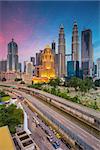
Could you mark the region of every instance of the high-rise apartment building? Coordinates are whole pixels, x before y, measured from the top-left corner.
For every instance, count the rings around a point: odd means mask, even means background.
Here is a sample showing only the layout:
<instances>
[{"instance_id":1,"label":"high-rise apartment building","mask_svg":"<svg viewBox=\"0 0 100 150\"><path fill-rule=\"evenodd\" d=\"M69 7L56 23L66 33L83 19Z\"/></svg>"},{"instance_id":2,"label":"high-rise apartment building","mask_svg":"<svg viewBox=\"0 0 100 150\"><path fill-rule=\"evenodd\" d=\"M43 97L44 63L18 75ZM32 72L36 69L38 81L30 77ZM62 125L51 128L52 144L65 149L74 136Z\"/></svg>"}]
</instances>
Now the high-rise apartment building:
<instances>
[{"instance_id":1,"label":"high-rise apartment building","mask_svg":"<svg viewBox=\"0 0 100 150\"><path fill-rule=\"evenodd\" d=\"M22 64L20 63L18 63L18 72L22 72Z\"/></svg>"},{"instance_id":2,"label":"high-rise apartment building","mask_svg":"<svg viewBox=\"0 0 100 150\"><path fill-rule=\"evenodd\" d=\"M36 66L42 65L41 64L41 57L42 51L41 49L39 53L36 53Z\"/></svg>"},{"instance_id":3,"label":"high-rise apartment building","mask_svg":"<svg viewBox=\"0 0 100 150\"><path fill-rule=\"evenodd\" d=\"M18 46L14 41L14 39L12 39L12 41L8 44L8 48L7 61L7 69L8 73L9 71L13 72L17 72L18 70Z\"/></svg>"},{"instance_id":4,"label":"high-rise apartment building","mask_svg":"<svg viewBox=\"0 0 100 150\"><path fill-rule=\"evenodd\" d=\"M58 68L58 76L60 77L64 77L66 73L65 69L66 71L65 62L65 53L66 49L65 42L65 37L64 28L62 24L60 27L59 35L58 44L58 53L59 57Z\"/></svg>"},{"instance_id":5,"label":"high-rise apartment building","mask_svg":"<svg viewBox=\"0 0 100 150\"><path fill-rule=\"evenodd\" d=\"M24 74L26 71L26 65L27 61L24 61Z\"/></svg>"},{"instance_id":6,"label":"high-rise apartment building","mask_svg":"<svg viewBox=\"0 0 100 150\"><path fill-rule=\"evenodd\" d=\"M72 61L79 61L79 42L78 31L78 27L76 22L74 22L74 24L72 34Z\"/></svg>"},{"instance_id":7,"label":"high-rise apartment building","mask_svg":"<svg viewBox=\"0 0 100 150\"><path fill-rule=\"evenodd\" d=\"M83 78L87 77L88 76L92 77L94 72L93 69L93 54L92 39L92 31L89 29L82 31L81 38L81 65L83 72Z\"/></svg>"}]
</instances>

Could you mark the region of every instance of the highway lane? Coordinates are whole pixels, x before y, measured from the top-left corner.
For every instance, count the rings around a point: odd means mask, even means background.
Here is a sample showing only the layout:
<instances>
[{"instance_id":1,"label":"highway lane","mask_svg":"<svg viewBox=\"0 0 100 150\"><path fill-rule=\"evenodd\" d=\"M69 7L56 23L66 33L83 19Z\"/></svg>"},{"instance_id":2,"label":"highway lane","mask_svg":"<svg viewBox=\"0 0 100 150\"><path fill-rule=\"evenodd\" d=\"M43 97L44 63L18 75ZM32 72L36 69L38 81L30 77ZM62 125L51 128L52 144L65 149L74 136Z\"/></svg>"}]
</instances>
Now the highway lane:
<instances>
[{"instance_id":1,"label":"highway lane","mask_svg":"<svg viewBox=\"0 0 100 150\"><path fill-rule=\"evenodd\" d=\"M76 107L75 108L87 113L88 114L92 115L96 117L100 118L100 112L97 112L97 111L87 107L79 105L79 104L74 103L70 101L65 100L65 99L51 94L43 91L41 90L31 88L25 87L27 89L33 91L38 92L53 99L56 99L57 101L70 106L72 107Z\"/></svg>"},{"instance_id":2,"label":"highway lane","mask_svg":"<svg viewBox=\"0 0 100 150\"><path fill-rule=\"evenodd\" d=\"M24 93L25 92L21 92L23 96L25 96L28 100L32 102L33 105L37 106L37 109L38 107L41 111L41 109L47 113L54 118L56 118L56 121L57 119L59 123L63 125L72 132L84 142L89 144L89 145L93 147L93 149L98 150L100 149L100 141L96 138L82 129L76 125L74 124L70 121L58 113L53 110L47 106L45 105L37 99L29 95Z\"/></svg>"},{"instance_id":3,"label":"highway lane","mask_svg":"<svg viewBox=\"0 0 100 150\"><path fill-rule=\"evenodd\" d=\"M39 146L40 150L55 150L52 146L48 141L47 138L44 142L43 139L43 138L45 135L42 131L42 130L38 128L38 130L34 124L34 128L33 130L33 125L34 121L33 123L33 118L32 118L34 115L34 113L29 110L30 109L26 106L25 105L23 102L24 101L21 101L19 97L21 97L21 94L19 93L20 94L16 93L12 93L8 92L11 97L16 98L18 102L21 102L21 104L23 107L25 112L27 113L28 117L28 127L32 134L30 135L37 145Z\"/></svg>"},{"instance_id":4,"label":"highway lane","mask_svg":"<svg viewBox=\"0 0 100 150\"><path fill-rule=\"evenodd\" d=\"M76 103L70 102L72 101L65 100L65 99L51 94L43 91L41 90L30 88L27 87L27 85L22 85L17 83L17 85L14 81L13 84L9 82L7 83L8 82L4 83L0 82L0 85L2 85L15 86L17 88L22 87L27 89L28 90L29 90L41 93L42 94L51 98L51 99L55 99L59 102L61 102L61 103L66 105L67 107L67 105L77 109L78 110L82 111L88 114L96 117L100 119L100 112L98 112L90 108L80 105Z\"/></svg>"},{"instance_id":5,"label":"highway lane","mask_svg":"<svg viewBox=\"0 0 100 150\"><path fill-rule=\"evenodd\" d=\"M26 107L28 106L25 106L22 102L22 107L23 105L24 109L28 115L28 124L30 131L31 129L32 134L33 135L31 135L34 140L37 144L41 150L55 150L52 146L47 140L45 137L45 133L43 133L41 129L39 127L37 128L33 121L33 118L31 118L35 115ZM34 123L34 128L33 126Z\"/></svg>"},{"instance_id":6,"label":"highway lane","mask_svg":"<svg viewBox=\"0 0 100 150\"><path fill-rule=\"evenodd\" d=\"M35 139L41 150L55 150L52 145L53 144L49 144L51 143L47 140L46 136L47 138L46 132L45 134L44 130L41 129L40 126L35 127L37 126L35 126L34 131L33 128L32 124L34 124L33 121L32 117L35 116L33 117L37 118L37 120L39 120L39 121L42 126L42 128L43 126L45 130L46 129L50 132L50 128L49 130L46 128L48 128L42 121L39 117L38 119L37 117L35 114L36 113L33 113L23 102L22 104L23 106L25 111L28 113L29 119L28 118L29 122L29 128L30 128L32 133L34 133L32 135L34 139ZM62 150L70 150L62 143L59 139L62 148L64 149ZM54 139L57 140L57 138Z\"/></svg>"},{"instance_id":7,"label":"highway lane","mask_svg":"<svg viewBox=\"0 0 100 150\"><path fill-rule=\"evenodd\" d=\"M60 109L57 109L53 106L52 108L56 110L55 111L59 112L61 114L68 119L73 121L73 123L78 125L78 127L79 125L81 129L82 128L91 134L99 139L100 139L100 132L97 132L100 130L96 130L95 128L93 128L86 123L85 123L82 121L81 121L75 117L74 118L72 114L70 115L67 113L63 113L65 112L60 111ZM56 106L58 106L56 105L61 106L62 104L56 101L53 101L53 102ZM49 103L47 104L46 103L44 100L42 102L47 105L50 106L51 108L51 105ZM66 108L66 107L64 104L63 107ZM69 108L69 107L68 106L68 108ZM72 116L71 117L71 115L72 115ZM99 116L99 115L98 114L98 116Z\"/></svg>"}]
</instances>

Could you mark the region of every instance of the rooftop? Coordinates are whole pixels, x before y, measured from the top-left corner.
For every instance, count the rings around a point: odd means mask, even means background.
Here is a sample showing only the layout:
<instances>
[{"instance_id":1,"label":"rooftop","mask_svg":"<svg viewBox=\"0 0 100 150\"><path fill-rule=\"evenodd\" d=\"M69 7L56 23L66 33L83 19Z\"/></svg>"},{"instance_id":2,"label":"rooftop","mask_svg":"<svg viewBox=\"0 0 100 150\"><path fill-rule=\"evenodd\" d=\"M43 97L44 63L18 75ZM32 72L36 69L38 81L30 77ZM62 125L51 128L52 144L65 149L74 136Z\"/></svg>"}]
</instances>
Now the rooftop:
<instances>
[{"instance_id":1,"label":"rooftop","mask_svg":"<svg viewBox=\"0 0 100 150\"><path fill-rule=\"evenodd\" d=\"M0 150L15 150L15 148L12 137L11 136L10 132L8 128L8 126L3 126L5 127L0 127Z\"/></svg>"}]
</instances>

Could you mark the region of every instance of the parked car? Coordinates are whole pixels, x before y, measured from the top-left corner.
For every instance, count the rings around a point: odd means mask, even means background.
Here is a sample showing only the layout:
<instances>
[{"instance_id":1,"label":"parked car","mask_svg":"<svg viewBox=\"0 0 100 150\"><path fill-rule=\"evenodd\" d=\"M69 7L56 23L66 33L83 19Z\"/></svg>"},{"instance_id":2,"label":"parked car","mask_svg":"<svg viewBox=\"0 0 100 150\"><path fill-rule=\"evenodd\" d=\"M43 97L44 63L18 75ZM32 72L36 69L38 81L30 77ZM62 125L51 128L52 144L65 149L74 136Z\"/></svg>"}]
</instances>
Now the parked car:
<instances>
[{"instance_id":1,"label":"parked car","mask_svg":"<svg viewBox=\"0 0 100 150\"><path fill-rule=\"evenodd\" d=\"M71 145L68 143L66 143L66 146L70 149L71 149Z\"/></svg>"},{"instance_id":2,"label":"parked car","mask_svg":"<svg viewBox=\"0 0 100 150\"><path fill-rule=\"evenodd\" d=\"M58 150L63 150L63 149L59 147L59 148L56 149Z\"/></svg>"},{"instance_id":3,"label":"parked car","mask_svg":"<svg viewBox=\"0 0 100 150\"><path fill-rule=\"evenodd\" d=\"M48 142L53 142L53 137L47 136L47 139L50 141Z\"/></svg>"},{"instance_id":4,"label":"parked car","mask_svg":"<svg viewBox=\"0 0 100 150\"><path fill-rule=\"evenodd\" d=\"M54 142L58 145L56 146L60 146L60 142L58 141Z\"/></svg>"},{"instance_id":5,"label":"parked car","mask_svg":"<svg viewBox=\"0 0 100 150\"><path fill-rule=\"evenodd\" d=\"M59 148L55 142L52 144L55 149Z\"/></svg>"},{"instance_id":6,"label":"parked car","mask_svg":"<svg viewBox=\"0 0 100 150\"><path fill-rule=\"evenodd\" d=\"M61 137L57 132L56 136L59 140Z\"/></svg>"}]
</instances>

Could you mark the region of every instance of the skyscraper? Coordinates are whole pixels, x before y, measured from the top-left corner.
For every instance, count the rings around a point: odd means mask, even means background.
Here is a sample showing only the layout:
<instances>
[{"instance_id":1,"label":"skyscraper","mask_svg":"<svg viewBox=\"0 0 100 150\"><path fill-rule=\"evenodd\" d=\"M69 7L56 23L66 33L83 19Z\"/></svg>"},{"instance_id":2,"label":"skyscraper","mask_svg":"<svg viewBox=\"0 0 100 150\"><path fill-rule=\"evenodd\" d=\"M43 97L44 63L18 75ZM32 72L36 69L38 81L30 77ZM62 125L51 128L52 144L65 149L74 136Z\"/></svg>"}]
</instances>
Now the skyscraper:
<instances>
[{"instance_id":1,"label":"skyscraper","mask_svg":"<svg viewBox=\"0 0 100 150\"><path fill-rule=\"evenodd\" d=\"M18 71L18 46L14 41L14 39L12 39L12 40L8 45L8 49L7 62L7 71L11 71L14 72Z\"/></svg>"},{"instance_id":2,"label":"skyscraper","mask_svg":"<svg viewBox=\"0 0 100 150\"><path fill-rule=\"evenodd\" d=\"M18 72L22 72L22 64L20 63L18 63Z\"/></svg>"},{"instance_id":3,"label":"skyscraper","mask_svg":"<svg viewBox=\"0 0 100 150\"><path fill-rule=\"evenodd\" d=\"M26 65L27 61L24 61L24 74L26 71Z\"/></svg>"},{"instance_id":4,"label":"skyscraper","mask_svg":"<svg viewBox=\"0 0 100 150\"><path fill-rule=\"evenodd\" d=\"M81 64L83 72L83 76L84 78L88 76L91 76L92 78L93 74L93 54L92 39L92 31L89 29L82 31L81 38Z\"/></svg>"},{"instance_id":5,"label":"skyscraper","mask_svg":"<svg viewBox=\"0 0 100 150\"><path fill-rule=\"evenodd\" d=\"M66 50L65 41L65 37L64 28L62 24L60 27L59 35L58 44L58 53L59 57L58 68L58 76L60 77L64 77L66 73L65 68L65 48Z\"/></svg>"},{"instance_id":6,"label":"skyscraper","mask_svg":"<svg viewBox=\"0 0 100 150\"><path fill-rule=\"evenodd\" d=\"M56 52L56 43L53 41L51 45L53 53L55 54Z\"/></svg>"},{"instance_id":7,"label":"skyscraper","mask_svg":"<svg viewBox=\"0 0 100 150\"><path fill-rule=\"evenodd\" d=\"M41 64L41 57L42 51L41 49L39 53L36 53L36 66L42 65Z\"/></svg>"},{"instance_id":8,"label":"skyscraper","mask_svg":"<svg viewBox=\"0 0 100 150\"><path fill-rule=\"evenodd\" d=\"M74 22L74 24L72 34L72 61L79 61L79 42L78 39L79 41L78 34L78 27L76 22Z\"/></svg>"},{"instance_id":9,"label":"skyscraper","mask_svg":"<svg viewBox=\"0 0 100 150\"><path fill-rule=\"evenodd\" d=\"M30 57L30 62L34 63L33 64L34 67L35 65L35 57Z\"/></svg>"}]
</instances>

